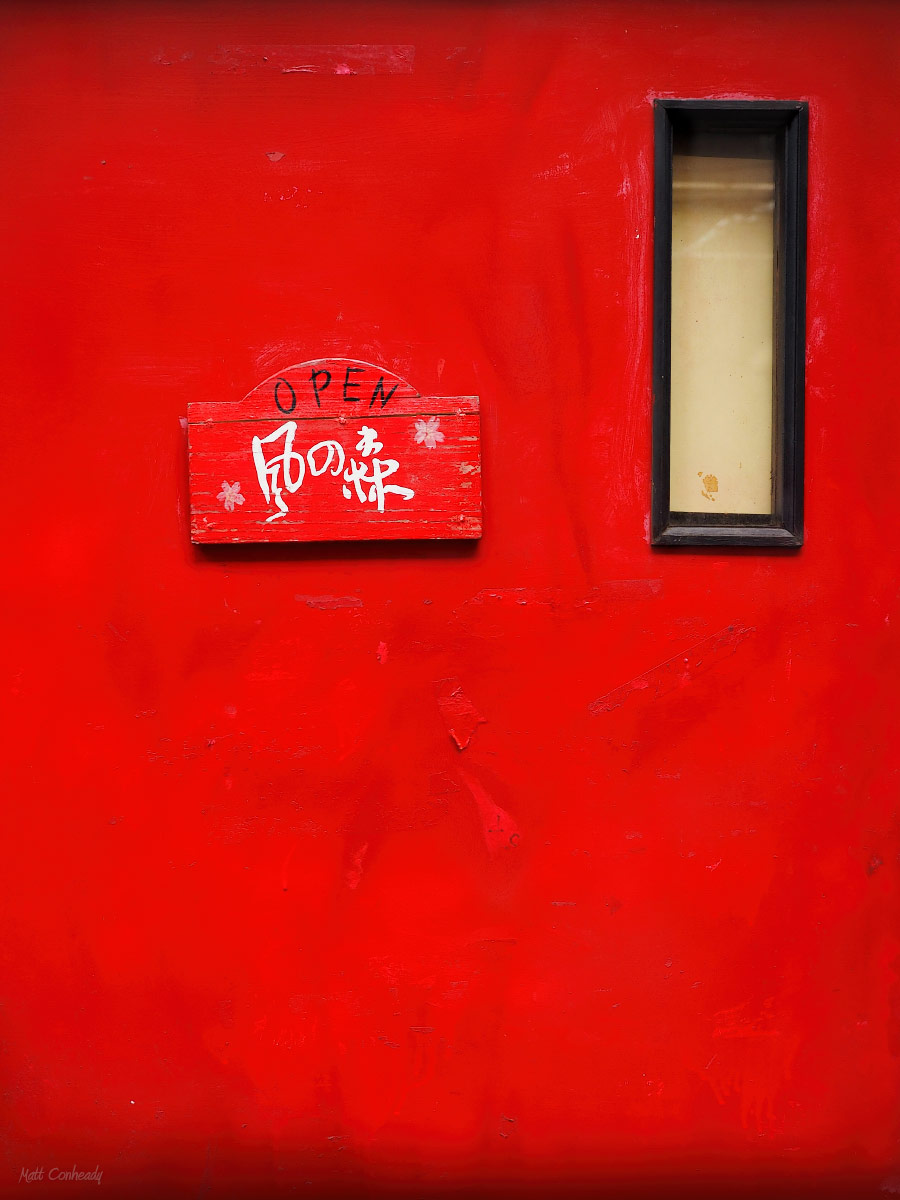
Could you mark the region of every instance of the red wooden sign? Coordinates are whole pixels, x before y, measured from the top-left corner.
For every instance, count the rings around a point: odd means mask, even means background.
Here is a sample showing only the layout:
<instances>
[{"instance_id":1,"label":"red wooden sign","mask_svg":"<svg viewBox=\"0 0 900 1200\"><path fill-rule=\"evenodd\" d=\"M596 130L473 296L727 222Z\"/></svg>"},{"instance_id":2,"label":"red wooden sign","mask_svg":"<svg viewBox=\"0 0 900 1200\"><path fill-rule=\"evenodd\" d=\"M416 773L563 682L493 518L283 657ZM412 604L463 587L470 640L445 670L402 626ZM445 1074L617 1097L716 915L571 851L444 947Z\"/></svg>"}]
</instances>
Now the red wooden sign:
<instances>
[{"instance_id":1,"label":"red wooden sign","mask_svg":"<svg viewBox=\"0 0 900 1200\"><path fill-rule=\"evenodd\" d=\"M240 402L196 402L188 405L192 541L199 543L223 543L480 537L482 531L479 397L423 397L398 376L359 360L319 359L291 367L259 384Z\"/></svg>"}]
</instances>

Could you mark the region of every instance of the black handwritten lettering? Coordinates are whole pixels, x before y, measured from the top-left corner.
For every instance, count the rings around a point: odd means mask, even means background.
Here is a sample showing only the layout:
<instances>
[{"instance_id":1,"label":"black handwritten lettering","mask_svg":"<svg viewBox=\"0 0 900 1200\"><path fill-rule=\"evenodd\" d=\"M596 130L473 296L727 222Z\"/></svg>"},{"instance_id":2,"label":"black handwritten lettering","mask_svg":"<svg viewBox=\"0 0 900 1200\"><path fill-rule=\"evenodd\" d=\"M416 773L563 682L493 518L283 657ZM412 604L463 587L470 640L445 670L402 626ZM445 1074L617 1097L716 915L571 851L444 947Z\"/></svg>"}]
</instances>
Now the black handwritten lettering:
<instances>
[{"instance_id":1,"label":"black handwritten lettering","mask_svg":"<svg viewBox=\"0 0 900 1200\"><path fill-rule=\"evenodd\" d=\"M351 373L364 373L364 368L347 367L345 377L343 388L343 397L344 401L358 402L360 397L348 396L347 391L348 388L359 388L361 385L357 382L351 382L350 377Z\"/></svg>"},{"instance_id":2,"label":"black handwritten lettering","mask_svg":"<svg viewBox=\"0 0 900 1200\"><path fill-rule=\"evenodd\" d=\"M291 383L280 377L276 382L274 392L274 397L276 405L281 412L285 414L289 414L293 412L296 405L296 395ZM290 395L289 407L284 405L279 398L279 388L286 388Z\"/></svg>"},{"instance_id":3,"label":"black handwritten lettering","mask_svg":"<svg viewBox=\"0 0 900 1200\"><path fill-rule=\"evenodd\" d=\"M396 382L386 395L384 389L384 376L382 375L379 379L374 389L370 403L370 407L373 406L380 392L381 398L381 406L384 407L391 398L399 385Z\"/></svg>"},{"instance_id":4,"label":"black handwritten lettering","mask_svg":"<svg viewBox=\"0 0 900 1200\"><path fill-rule=\"evenodd\" d=\"M331 374L328 370L324 368L320 370L313 369L310 378L314 390L317 407L321 407L319 396L321 391L324 391L329 385L331 381ZM319 387L317 380L320 375L325 375L325 382Z\"/></svg>"}]
</instances>

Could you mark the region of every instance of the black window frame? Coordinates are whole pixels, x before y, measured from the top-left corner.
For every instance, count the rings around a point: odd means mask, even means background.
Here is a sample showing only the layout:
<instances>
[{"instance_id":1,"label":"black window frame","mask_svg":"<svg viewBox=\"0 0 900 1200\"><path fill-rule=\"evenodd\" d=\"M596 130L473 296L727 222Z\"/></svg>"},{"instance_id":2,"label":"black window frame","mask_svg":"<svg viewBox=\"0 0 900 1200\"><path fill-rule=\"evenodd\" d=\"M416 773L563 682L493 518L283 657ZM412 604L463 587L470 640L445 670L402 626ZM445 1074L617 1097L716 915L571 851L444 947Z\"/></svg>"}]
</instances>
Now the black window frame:
<instances>
[{"instance_id":1,"label":"black window frame","mask_svg":"<svg viewBox=\"0 0 900 1200\"><path fill-rule=\"evenodd\" d=\"M651 544L655 546L726 546L798 548L803 544L805 333L808 103L804 101L655 99L655 120L653 382L653 435ZM775 269L773 415L773 514L673 513L670 508L670 428L672 200L673 141L675 130L722 133L775 133Z\"/></svg>"}]
</instances>

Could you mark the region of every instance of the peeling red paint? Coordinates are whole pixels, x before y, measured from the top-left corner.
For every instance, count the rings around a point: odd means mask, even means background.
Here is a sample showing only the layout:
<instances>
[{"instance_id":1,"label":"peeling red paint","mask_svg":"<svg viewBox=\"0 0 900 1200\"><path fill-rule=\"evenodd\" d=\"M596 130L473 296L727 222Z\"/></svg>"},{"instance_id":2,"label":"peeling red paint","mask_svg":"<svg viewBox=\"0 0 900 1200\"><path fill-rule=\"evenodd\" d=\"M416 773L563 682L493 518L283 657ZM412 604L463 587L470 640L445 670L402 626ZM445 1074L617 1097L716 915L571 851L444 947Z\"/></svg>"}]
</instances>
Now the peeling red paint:
<instances>
[{"instance_id":1,"label":"peeling red paint","mask_svg":"<svg viewBox=\"0 0 900 1200\"><path fill-rule=\"evenodd\" d=\"M583 611L589 611L614 601L622 601L651 598L659 594L662 587L662 579L625 579L605 581L587 592L556 587L537 588L533 587L486 589L479 592L469 600L467 604L491 607L530 606L544 607L556 610L565 608Z\"/></svg>"},{"instance_id":2,"label":"peeling red paint","mask_svg":"<svg viewBox=\"0 0 900 1200\"><path fill-rule=\"evenodd\" d=\"M379 75L412 74L415 62L415 47L411 45L307 45L237 45L218 48L209 61L213 69L243 74L256 71L274 71L288 75Z\"/></svg>"},{"instance_id":3,"label":"peeling red paint","mask_svg":"<svg viewBox=\"0 0 900 1200\"><path fill-rule=\"evenodd\" d=\"M369 848L368 841L356 850L352 857L352 862L346 873L346 882L348 887L352 890L357 888L362 877L365 858Z\"/></svg>"},{"instance_id":4,"label":"peeling red paint","mask_svg":"<svg viewBox=\"0 0 900 1200\"><path fill-rule=\"evenodd\" d=\"M463 691L460 681L456 677L439 681L436 685L438 706L450 736L460 751L467 748L478 725L486 723L486 719L478 711Z\"/></svg>"},{"instance_id":5,"label":"peeling red paint","mask_svg":"<svg viewBox=\"0 0 900 1200\"><path fill-rule=\"evenodd\" d=\"M340 609L357 608L363 608L363 600L358 596L333 596L327 595L315 596L295 595L294 599L310 608L331 611Z\"/></svg>"}]
</instances>

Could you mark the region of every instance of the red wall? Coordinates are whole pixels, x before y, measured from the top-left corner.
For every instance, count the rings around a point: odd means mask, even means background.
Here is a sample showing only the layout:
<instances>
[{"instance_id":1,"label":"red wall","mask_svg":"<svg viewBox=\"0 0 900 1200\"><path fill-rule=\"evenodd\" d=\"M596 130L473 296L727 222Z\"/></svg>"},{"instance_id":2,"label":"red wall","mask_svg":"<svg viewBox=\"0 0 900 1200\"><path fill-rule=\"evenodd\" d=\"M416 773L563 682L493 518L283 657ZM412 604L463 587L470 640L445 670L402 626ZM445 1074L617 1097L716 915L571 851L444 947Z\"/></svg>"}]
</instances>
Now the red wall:
<instances>
[{"instance_id":1,"label":"red wall","mask_svg":"<svg viewBox=\"0 0 900 1200\"><path fill-rule=\"evenodd\" d=\"M3 5L3 513L7 581L2 1023L8 1115L2 1194L21 1194L21 1168L102 1170L103 1196L265 1196L475 1190L565 1192L602 1183L657 1194L805 1189L874 1196L900 1191L897 745L896 356L900 158L895 119L900 9L893 3L204 4ZM811 111L807 411L807 545L797 553L649 549L652 96L809 99ZM285 365L328 353L366 359L400 372L423 392L482 396L486 532L481 543L192 549L188 534L186 403L235 399ZM458 751L437 701L451 678L485 720ZM359 72L334 73L336 45Z\"/></svg>"}]
</instances>

